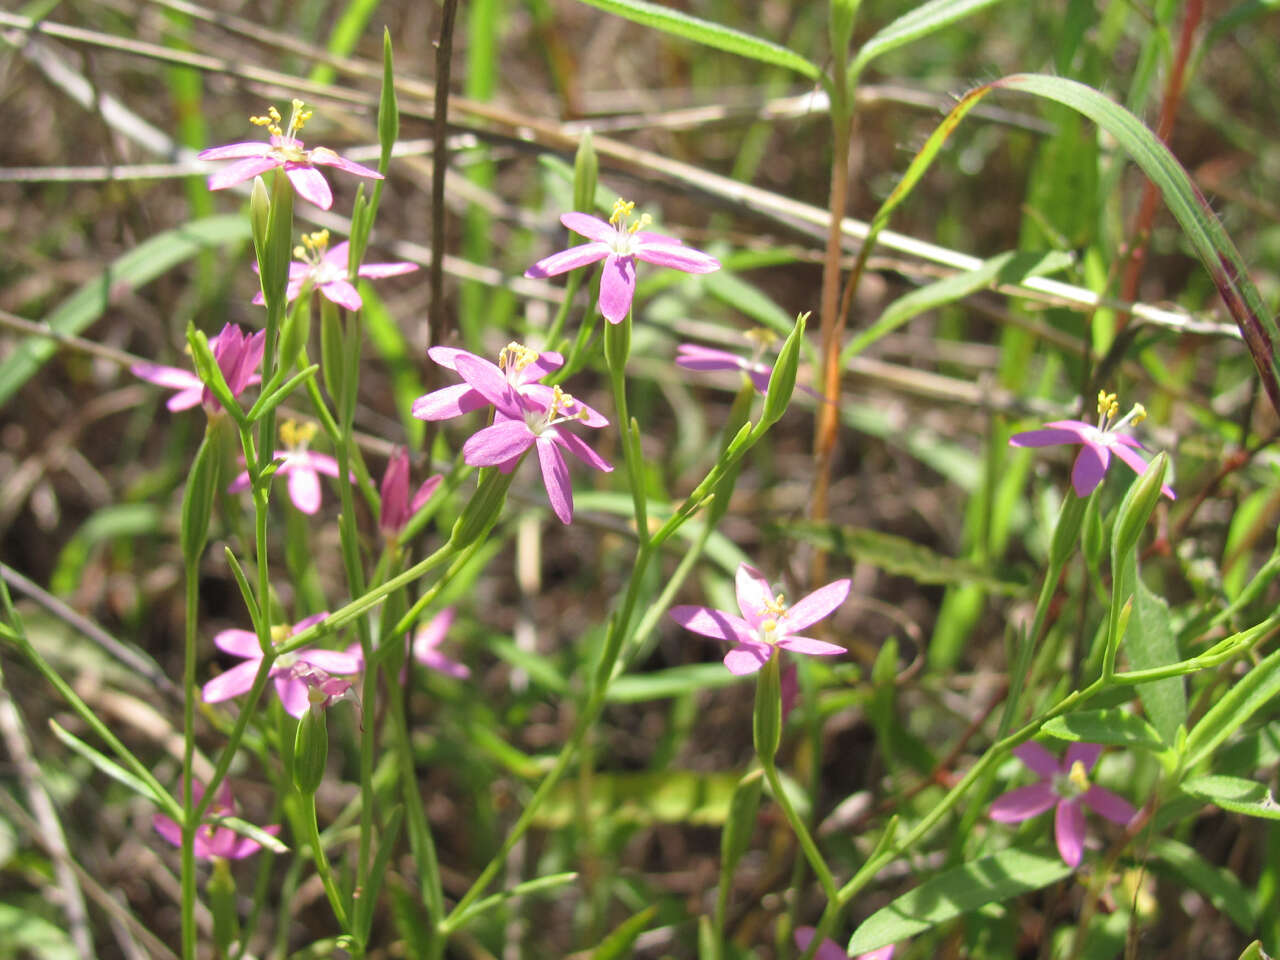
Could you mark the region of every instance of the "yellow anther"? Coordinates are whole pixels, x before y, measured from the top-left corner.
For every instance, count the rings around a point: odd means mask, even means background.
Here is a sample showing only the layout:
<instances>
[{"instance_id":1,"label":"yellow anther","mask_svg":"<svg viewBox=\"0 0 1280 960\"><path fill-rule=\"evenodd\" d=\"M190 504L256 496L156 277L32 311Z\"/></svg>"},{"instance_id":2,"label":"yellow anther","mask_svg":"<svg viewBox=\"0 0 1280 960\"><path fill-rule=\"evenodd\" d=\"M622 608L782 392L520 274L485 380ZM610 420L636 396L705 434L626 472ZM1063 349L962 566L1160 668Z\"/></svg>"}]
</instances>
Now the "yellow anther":
<instances>
[{"instance_id":1,"label":"yellow anther","mask_svg":"<svg viewBox=\"0 0 1280 960\"><path fill-rule=\"evenodd\" d=\"M618 198L614 204L612 213L609 220L610 224L617 225L630 217L635 207L635 203Z\"/></svg>"},{"instance_id":2,"label":"yellow anther","mask_svg":"<svg viewBox=\"0 0 1280 960\"><path fill-rule=\"evenodd\" d=\"M577 402L573 396L565 392L557 385L553 385L553 395L550 413L555 414L561 412L567 413L569 409L577 405Z\"/></svg>"},{"instance_id":3,"label":"yellow anther","mask_svg":"<svg viewBox=\"0 0 1280 960\"><path fill-rule=\"evenodd\" d=\"M329 231L326 229L302 235L302 240L305 247L313 253L323 253L327 248L330 237Z\"/></svg>"},{"instance_id":4,"label":"yellow anther","mask_svg":"<svg viewBox=\"0 0 1280 960\"><path fill-rule=\"evenodd\" d=\"M498 359L498 367L504 370L511 369L517 371L523 370L539 359L539 353L517 342L512 341L500 351Z\"/></svg>"},{"instance_id":5,"label":"yellow anther","mask_svg":"<svg viewBox=\"0 0 1280 960\"><path fill-rule=\"evenodd\" d=\"M785 599L784 595L780 593L773 599L766 599L764 602L765 609L776 616L780 616L786 611Z\"/></svg>"},{"instance_id":6,"label":"yellow anther","mask_svg":"<svg viewBox=\"0 0 1280 960\"><path fill-rule=\"evenodd\" d=\"M776 333L768 328L756 327L744 332L743 336L749 341L761 348L766 347L776 342L778 338Z\"/></svg>"},{"instance_id":7,"label":"yellow anther","mask_svg":"<svg viewBox=\"0 0 1280 960\"><path fill-rule=\"evenodd\" d=\"M642 215L639 219L628 228L630 233L634 234L650 224L653 220L648 213Z\"/></svg>"},{"instance_id":8,"label":"yellow anther","mask_svg":"<svg viewBox=\"0 0 1280 960\"><path fill-rule=\"evenodd\" d=\"M267 115L258 117L249 117L252 124L264 127L274 136L284 136L284 132L281 126L282 118L278 110L273 106L268 106Z\"/></svg>"},{"instance_id":9,"label":"yellow anther","mask_svg":"<svg viewBox=\"0 0 1280 960\"><path fill-rule=\"evenodd\" d=\"M292 255L300 260L307 259L309 252L303 245L296 245L292 251Z\"/></svg>"},{"instance_id":10,"label":"yellow anther","mask_svg":"<svg viewBox=\"0 0 1280 960\"><path fill-rule=\"evenodd\" d=\"M292 110L288 129L290 136L302 129L306 122L312 115L311 111L304 110L304 103L301 99L294 98L291 102Z\"/></svg>"},{"instance_id":11,"label":"yellow anther","mask_svg":"<svg viewBox=\"0 0 1280 960\"><path fill-rule=\"evenodd\" d=\"M1071 767L1068 776L1070 783L1082 793L1089 788L1089 783L1085 766L1082 761L1076 760Z\"/></svg>"},{"instance_id":12,"label":"yellow anther","mask_svg":"<svg viewBox=\"0 0 1280 960\"><path fill-rule=\"evenodd\" d=\"M1099 391L1098 397L1097 410L1100 416L1108 417L1113 416L1118 408L1117 395L1112 393L1107 393L1105 389Z\"/></svg>"},{"instance_id":13,"label":"yellow anther","mask_svg":"<svg viewBox=\"0 0 1280 960\"><path fill-rule=\"evenodd\" d=\"M1135 403L1132 411L1130 415L1130 423L1136 425L1146 419L1147 413L1144 406L1139 403Z\"/></svg>"},{"instance_id":14,"label":"yellow anther","mask_svg":"<svg viewBox=\"0 0 1280 960\"><path fill-rule=\"evenodd\" d=\"M761 630L767 635L772 633L777 627L777 623L775 619L770 618L762 621L761 624Z\"/></svg>"},{"instance_id":15,"label":"yellow anther","mask_svg":"<svg viewBox=\"0 0 1280 960\"><path fill-rule=\"evenodd\" d=\"M317 426L313 423L299 424L292 420L285 420L280 427L280 434L282 442L289 450L305 449L314 437L317 431Z\"/></svg>"},{"instance_id":16,"label":"yellow anther","mask_svg":"<svg viewBox=\"0 0 1280 960\"><path fill-rule=\"evenodd\" d=\"M279 644L284 642L290 635L291 628L286 625L276 625L271 628L270 633L271 639L273 644Z\"/></svg>"}]
</instances>

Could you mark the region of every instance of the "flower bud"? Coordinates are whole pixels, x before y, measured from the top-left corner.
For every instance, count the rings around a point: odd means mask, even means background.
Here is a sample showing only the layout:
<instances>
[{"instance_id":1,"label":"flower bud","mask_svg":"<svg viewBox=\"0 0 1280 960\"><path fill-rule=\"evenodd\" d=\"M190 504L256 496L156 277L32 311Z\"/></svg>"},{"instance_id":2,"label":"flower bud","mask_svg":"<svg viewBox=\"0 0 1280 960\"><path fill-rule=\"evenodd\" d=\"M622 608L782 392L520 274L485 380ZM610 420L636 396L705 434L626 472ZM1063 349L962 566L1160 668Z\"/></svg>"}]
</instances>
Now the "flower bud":
<instances>
[{"instance_id":1,"label":"flower bud","mask_svg":"<svg viewBox=\"0 0 1280 960\"><path fill-rule=\"evenodd\" d=\"M322 705L327 699L326 694L317 688L309 687L308 694L312 704L298 722L294 747L293 778L297 788L303 795L313 795L323 779L327 763L328 742L327 729L327 717Z\"/></svg>"},{"instance_id":2,"label":"flower bud","mask_svg":"<svg viewBox=\"0 0 1280 960\"><path fill-rule=\"evenodd\" d=\"M1076 548L1082 524L1088 505L1096 499L1092 496L1083 498L1068 492L1064 497L1058 520L1053 532L1049 556L1050 570L1061 570L1065 565Z\"/></svg>"},{"instance_id":3,"label":"flower bud","mask_svg":"<svg viewBox=\"0 0 1280 960\"><path fill-rule=\"evenodd\" d=\"M794 390L797 376L800 346L803 339L808 313L798 315L794 328L783 344L771 375L766 393L761 420L761 427L766 429L778 420L786 410Z\"/></svg>"},{"instance_id":4,"label":"flower bud","mask_svg":"<svg viewBox=\"0 0 1280 960\"><path fill-rule=\"evenodd\" d=\"M575 155L573 188L574 194L574 209L580 211L589 211L594 209L594 200L597 186L599 164L594 148L590 128L585 128L582 133L577 151Z\"/></svg>"},{"instance_id":5,"label":"flower bud","mask_svg":"<svg viewBox=\"0 0 1280 960\"><path fill-rule=\"evenodd\" d=\"M188 570L195 569L205 545L212 512L215 493L218 488L221 458L217 433L219 420L211 420L207 426L205 435L195 457L184 492L182 504L180 539L184 562Z\"/></svg>"},{"instance_id":6,"label":"flower bud","mask_svg":"<svg viewBox=\"0 0 1280 960\"><path fill-rule=\"evenodd\" d=\"M1112 559L1113 575L1117 575L1128 555L1134 550L1143 529L1161 495L1162 487L1168 464L1168 456L1162 452L1153 459L1146 469L1132 484L1118 510L1112 533Z\"/></svg>"},{"instance_id":7,"label":"flower bud","mask_svg":"<svg viewBox=\"0 0 1280 960\"><path fill-rule=\"evenodd\" d=\"M753 722L753 734L755 746L762 763L772 764L779 745L781 733L781 711L780 656L772 655L757 674L757 684Z\"/></svg>"}]
</instances>

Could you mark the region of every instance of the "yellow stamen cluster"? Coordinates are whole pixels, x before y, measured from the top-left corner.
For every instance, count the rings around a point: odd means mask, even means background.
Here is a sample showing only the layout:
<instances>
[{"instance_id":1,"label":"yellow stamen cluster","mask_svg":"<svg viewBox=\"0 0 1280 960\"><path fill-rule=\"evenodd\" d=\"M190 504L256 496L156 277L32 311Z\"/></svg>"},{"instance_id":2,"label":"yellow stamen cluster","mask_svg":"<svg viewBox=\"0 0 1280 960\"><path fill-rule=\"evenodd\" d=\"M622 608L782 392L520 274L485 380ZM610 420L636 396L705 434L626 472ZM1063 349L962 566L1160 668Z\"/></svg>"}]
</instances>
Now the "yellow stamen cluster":
<instances>
[{"instance_id":1,"label":"yellow stamen cluster","mask_svg":"<svg viewBox=\"0 0 1280 960\"><path fill-rule=\"evenodd\" d=\"M286 625L275 625L271 627L270 633L271 639L273 644L280 644L287 640L290 635L291 628Z\"/></svg>"},{"instance_id":2,"label":"yellow stamen cluster","mask_svg":"<svg viewBox=\"0 0 1280 960\"><path fill-rule=\"evenodd\" d=\"M1108 393L1104 390L1099 391L1097 409L1099 416L1105 419L1109 419L1115 416L1119 409L1117 394L1112 393Z\"/></svg>"},{"instance_id":3,"label":"yellow stamen cluster","mask_svg":"<svg viewBox=\"0 0 1280 960\"><path fill-rule=\"evenodd\" d=\"M1135 425L1141 422L1147 418L1147 413L1144 406L1139 403L1135 403L1131 417L1130 423Z\"/></svg>"},{"instance_id":4,"label":"yellow stamen cluster","mask_svg":"<svg viewBox=\"0 0 1280 960\"><path fill-rule=\"evenodd\" d=\"M265 127L272 136L290 139L299 131L312 116L312 111L305 110L303 101L295 98L291 102L292 111L287 128L282 127L283 118L274 105L268 107L267 116L249 117L251 124Z\"/></svg>"},{"instance_id":5,"label":"yellow stamen cluster","mask_svg":"<svg viewBox=\"0 0 1280 960\"><path fill-rule=\"evenodd\" d=\"M779 593L774 599L764 601L764 606L766 610L776 616L782 616L786 609L784 594Z\"/></svg>"},{"instance_id":6,"label":"yellow stamen cluster","mask_svg":"<svg viewBox=\"0 0 1280 960\"><path fill-rule=\"evenodd\" d=\"M280 427L281 440L288 449L292 450L305 449L317 433L317 426L313 423L299 424L292 420L285 420Z\"/></svg>"},{"instance_id":7,"label":"yellow stamen cluster","mask_svg":"<svg viewBox=\"0 0 1280 960\"><path fill-rule=\"evenodd\" d=\"M302 234L302 244L294 248L293 254L300 259L316 261L322 258L326 251L330 237L329 231L325 229L308 234Z\"/></svg>"},{"instance_id":8,"label":"yellow stamen cluster","mask_svg":"<svg viewBox=\"0 0 1280 960\"><path fill-rule=\"evenodd\" d=\"M756 327L744 332L743 336L749 341L759 348L764 348L769 346L776 342L778 338L777 334L768 328L760 327Z\"/></svg>"},{"instance_id":9,"label":"yellow stamen cluster","mask_svg":"<svg viewBox=\"0 0 1280 960\"><path fill-rule=\"evenodd\" d=\"M618 198L614 204L609 223L615 226L624 226L628 233L634 234L651 223L653 219L647 214L643 214L633 223L627 223L635 209L635 203Z\"/></svg>"},{"instance_id":10,"label":"yellow stamen cluster","mask_svg":"<svg viewBox=\"0 0 1280 960\"><path fill-rule=\"evenodd\" d=\"M1077 760L1072 765L1068 774L1068 778L1071 784L1082 793L1089 789L1089 783L1085 766L1082 761Z\"/></svg>"},{"instance_id":11,"label":"yellow stamen cluster","mask_svg":"<svg viewBox=\"0 0 1280 960\"><path fill-rule=\"evenodd\" d=\"M523 370L539 359L539 353L517 342L512 341L500 351L498 358L498 367L503 370L511 369L518 372Z\"/></svg>"},{"instance_id":12,"label":"yellow stamen cluster","mask_svg":"<svg viewBox=\"0 0 1280 960\"><path fill-rule=\"evenodd\" d=\"M559 414L565 417L585 421L590 417L587 411L572 395L565 392L557 385L553 385L553 395L550 413L553 416ZM574 407L578 408L575 412L571 412Z\"/></svg>"}]
</instances>

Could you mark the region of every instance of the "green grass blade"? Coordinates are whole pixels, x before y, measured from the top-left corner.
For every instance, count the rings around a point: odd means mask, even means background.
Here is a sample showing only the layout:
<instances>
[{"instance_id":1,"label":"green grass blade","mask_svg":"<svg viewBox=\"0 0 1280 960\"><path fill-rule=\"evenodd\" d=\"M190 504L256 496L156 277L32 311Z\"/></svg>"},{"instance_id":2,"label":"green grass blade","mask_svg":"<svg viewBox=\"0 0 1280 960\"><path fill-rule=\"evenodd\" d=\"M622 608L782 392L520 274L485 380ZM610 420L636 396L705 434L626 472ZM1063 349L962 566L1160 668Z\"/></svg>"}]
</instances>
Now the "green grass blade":
<instances>
[{"instance_id":1,"label":"green grass blade","mask_svg":"<svg viewBox=\"0 0 1280 960\"><path fill-rule=\"evenodd\" d=\"M786 47L741 31L695 17L643 0L579 0L583 3L657 30L720 50L795 71L811 80L821 80L822 73L818 66Z\"/></svg>"},{"instance_id":2,"label":"green grass blade","mask_svg":"<svg viewBox=\"0 0 1280 960\"><path fill-rule=\"evenodd\" d=\"M881 29L861 46L849 69L849 79L851 92L859 74L873 59L946 27L980 10L994 5L1000 0L932 0L899 17Z\"/></svg>"}]
</instances>

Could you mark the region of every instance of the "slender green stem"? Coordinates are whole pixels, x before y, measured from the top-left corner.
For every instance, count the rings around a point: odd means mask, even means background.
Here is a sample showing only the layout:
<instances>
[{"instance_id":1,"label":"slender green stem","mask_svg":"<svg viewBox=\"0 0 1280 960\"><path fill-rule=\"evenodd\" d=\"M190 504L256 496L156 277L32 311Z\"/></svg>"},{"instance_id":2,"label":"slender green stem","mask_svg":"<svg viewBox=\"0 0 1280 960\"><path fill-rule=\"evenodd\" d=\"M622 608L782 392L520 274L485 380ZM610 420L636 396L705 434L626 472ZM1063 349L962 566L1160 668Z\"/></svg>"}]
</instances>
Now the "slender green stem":
<instances>
[{"instance_id":1,"label":"slender green stem","mask_svg":"<svg viewBox=\"0 0 1280 960\"><path fill-rule=\"evenodd\" d=\"M794 808L783 787L782 782L772 761L767 762L761 757L764 772L775 800L782 809L800 844L805 856L818 879L828 900L837 899L838 893L834 878L830 871L803 821Z\"/></svg>"},{"instance_id":2,"label":"slender green stem","mask_svg":"<svg viewBox=\"0 0 1280 960\"><path fill-rule=\"evenodd\" d=\"M215 797L217 790L228 771L246 731L250 720L270 678L270 672L277 654L269 649L260 662L251 689L240 705L240 711L216 763L214 772L206 785L204 795L196 806L194 818L199 823Z\"/></svg>"},{"instance_id":3,"label":"slender green stem","mask_svg":"<svg viewBox=\"0 0 1280 960\"><path fill-rule=\"evenodd\" d=\"M183 956L188 960L194 960L197 935L195 917L196 886L194 840L200 822L192 817L194 811L193 794L194 727L195 717L198 601L198 569L188 566L185 572L185 639L183 688L184 746L183 750L181 860L181 923Z\"/></svg>"},{"instance_id":4,"label":"slender green stem","mask_svg":"<svg viewBox=\"0 0 1280 960\"><path fill-rule=\"evenodd\" d=\"M334 914L344 932L351 932L350 926L341 894L336 885L328 859L319 834L314 793L300 794L303 810L303 815L308 835L308 842L312 848L313 860Z\"/></svg>"}]
</instances>

